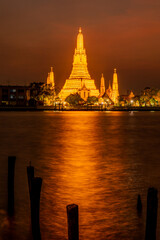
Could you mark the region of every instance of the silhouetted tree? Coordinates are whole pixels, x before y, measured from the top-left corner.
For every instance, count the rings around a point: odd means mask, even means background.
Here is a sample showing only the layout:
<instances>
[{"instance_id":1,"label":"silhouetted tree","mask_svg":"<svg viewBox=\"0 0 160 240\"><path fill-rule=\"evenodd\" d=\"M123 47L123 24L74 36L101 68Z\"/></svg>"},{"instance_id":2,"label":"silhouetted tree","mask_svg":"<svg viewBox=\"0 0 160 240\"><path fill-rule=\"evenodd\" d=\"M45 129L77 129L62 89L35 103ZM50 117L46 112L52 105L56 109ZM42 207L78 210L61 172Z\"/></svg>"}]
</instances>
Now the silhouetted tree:
<instances>
[{"instance_id":1,"label":"silhouetted tree","mask_svg":"<svg viewBox=\"0 0 160 240\"><path fill-rule=\"evenodd\" d=\"M84 103L84 101L78 93L74 93L76 94L71 94L64 100L71 105L76 105Z\"/></svg>"},{"instance_id":2,"label":"silhouetted tree","mask_svg":"<svg viewBox=\"0 0 160 240\"><path fill-rule=\"evenodd\" d=\"M87 103L92 104L96 103L97 101L98 103L98 98L95 96L89 96L87 99Z\"/></svg>"}]
</instances>

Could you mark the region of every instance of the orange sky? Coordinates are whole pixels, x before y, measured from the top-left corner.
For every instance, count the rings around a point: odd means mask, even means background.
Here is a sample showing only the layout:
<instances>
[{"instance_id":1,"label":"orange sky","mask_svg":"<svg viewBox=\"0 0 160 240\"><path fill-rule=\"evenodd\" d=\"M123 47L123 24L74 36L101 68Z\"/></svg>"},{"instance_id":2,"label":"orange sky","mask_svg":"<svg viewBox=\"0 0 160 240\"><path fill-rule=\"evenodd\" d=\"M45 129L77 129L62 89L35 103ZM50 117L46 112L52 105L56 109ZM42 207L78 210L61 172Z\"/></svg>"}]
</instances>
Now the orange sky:
<instances>
[{"instance_id":1,"label":"orange sky","mask_svg":"<svg viewBox=\"0 0 160 240\"><path fill-rule=\"evenodd\" d=\"M125 93L127 89L132 89L137 92L147 86L160 87L160 6L160 1L156 0L111 0L83 0L79 1L73 0L33 0L15 0L11 1L7 0L0 1L0 14L1 18L0 25L1 32L0 37L0 44L1 48L0 55L0 84L24 84L35 81L45 81L51 65L54 67L56 86L61 87L69 76L71 71L74 49L76 45L76 38L79 26L81 26L84 34L84 41L88 59L88 66L91 77L95 79L98 88L102 71L108 86L108 81L112 79L113 68L117 68L119 78L120 92Z\"/></svg>"}]
</instances>

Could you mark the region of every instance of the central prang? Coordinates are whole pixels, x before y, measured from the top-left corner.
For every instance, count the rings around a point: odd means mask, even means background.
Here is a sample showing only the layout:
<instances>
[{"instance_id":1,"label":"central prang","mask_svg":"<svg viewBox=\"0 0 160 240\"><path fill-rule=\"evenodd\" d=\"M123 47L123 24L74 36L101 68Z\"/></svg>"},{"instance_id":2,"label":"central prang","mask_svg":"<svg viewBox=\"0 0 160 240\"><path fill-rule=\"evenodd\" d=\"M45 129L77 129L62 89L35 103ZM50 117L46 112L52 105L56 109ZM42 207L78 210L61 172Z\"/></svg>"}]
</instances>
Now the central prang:
<instances>
[{"instance_id":1,"label":"central prang","mask_svg":"<svg viewBox=\"0 0 160 240\"><path fill-rule=\"evenodd\" d=\"M87 59L86 52L84 47L84 43L83 36L81 28L79 28L79 32L77 38L77 46L75 50L73 61L73 66L70 77L66 81L64 85L64 86L59 94L59 97L63 100L65 100L67 96L71 95L69 94L79 93L84 100L86 100L89 96L93 96L98 97L99 95L99 90L95 87L95 82L91 77L88 71L87 64Z\"/></svg>"}]
</instances>

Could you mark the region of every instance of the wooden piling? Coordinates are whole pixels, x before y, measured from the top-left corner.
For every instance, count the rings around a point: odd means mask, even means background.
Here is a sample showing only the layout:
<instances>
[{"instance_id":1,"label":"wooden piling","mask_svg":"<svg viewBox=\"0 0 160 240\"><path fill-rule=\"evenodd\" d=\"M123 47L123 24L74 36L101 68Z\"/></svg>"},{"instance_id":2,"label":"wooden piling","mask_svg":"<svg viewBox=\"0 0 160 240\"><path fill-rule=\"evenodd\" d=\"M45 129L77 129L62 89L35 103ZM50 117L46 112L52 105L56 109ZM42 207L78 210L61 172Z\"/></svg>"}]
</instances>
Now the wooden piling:
<instances>
[{"instance_id":1,"label":"wooden piling","mask_svg":"<svg viewBox=\"0 0 160 240\"><path fill-rule=\"evenodd\" d=\"M79 230L78 215L78 205L74 204L70 204L72 205L67 205L67 210L68 226L68 240L79 240Z\"/></svg>"},{"instance_id":2,"label":"wooden piling","mask_svg":"<svg viewBox=\"0 0 160 240\"><path fill-rule=\"evenodd\" d=\"M156 240L156 235L157 219L158 202L157 192L158 193L157 189L153 188L149 188L148 190L147 203L147 212L146 227L145 240Z\"/></svg>"},{"instance_id":3,"label":"wooden piling","mask_svg":"<svg viewBox=\"0 0 160 240\"><path fill-rule=\"evenodd\" d=\"M36 177L34 177L31 182L31 193L30 197L31 201L31 221L32 229L33 239L36 240L41 240L40 225L39 217L40 203L40 195L42 183L42 178Z\"/></svg>"},{"instance_id":4,"label":"wooden piling","mask_svg":"<svg viewBox=\"0 0 160 240\"><path fill-rule=\"evenodd\" d=\"M13 215L14 213L14 175L15 167L16 157L14 156L9 156L8 159L8 213L9 215Z\"/></svg>"},{"instance_id":5,"label":"wooden piling","mask_svg":"<svg viewBox=\"0 0 160 240\"><path fill-rule=\"evenodd\" d=\"M138 213L141 213L142 211L142 203L140 194L138 194L137 203L137 209Z\"/></svg>"},{"instance_id":6,"label":"wooden piling","mask_svg":"<svg viewBox=\"0 0 160 240\"><path fill-rule=\"evenodd\" d=\"M28 184L30 197L31 199L31 184L32 180L34 177L34 167L30 165L30 166L27 167L27 172L28 180Z\"/></svg>"}]
</instances>

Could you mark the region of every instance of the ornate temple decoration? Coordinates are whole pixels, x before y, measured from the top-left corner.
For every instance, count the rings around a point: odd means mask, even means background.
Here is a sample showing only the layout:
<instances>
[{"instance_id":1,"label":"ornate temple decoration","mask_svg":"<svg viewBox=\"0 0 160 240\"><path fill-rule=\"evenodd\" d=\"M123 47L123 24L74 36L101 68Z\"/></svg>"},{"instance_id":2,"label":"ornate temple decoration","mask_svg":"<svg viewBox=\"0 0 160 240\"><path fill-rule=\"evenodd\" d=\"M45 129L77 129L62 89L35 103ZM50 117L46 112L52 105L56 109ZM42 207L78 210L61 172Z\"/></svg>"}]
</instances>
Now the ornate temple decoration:
<instances>
[{"instance_id":1,"label":"ornate temple decoration","mask_svg":"<svg viewBox=\"0 0 160 240\"><path fill-rule=\"evenodd\" d=\"M118 79L116 69L114 69L113 79L112 88L111 98L115 105L116 104L118 103L119 92L118 87Z\"/></svg>"},{"instance_id":2,"label":"ornate temple decoration","mask_svg":"<svg viewBox=\"0 0 160 240\"><path fill-rule=\"evenodd\" d=\"M79 28L79 32L77 38L77 47L76 47L73 59L73 66L69 79L67 79L60 93L59 92L59 97L63 100L65 100L67 96L69 96L71 94L78 93L82 96L84 95L83 99L87 100L86 99L86 96L94 96L98 97L99 95L99 90L96 88L95 83L95 82L91 77L88 71L86 51L84 47L84 43L83 36L81 28ZM84 90L86 89L86 91L84 94ZM83 94L81 94L81 91L83 91Z\"/></svg>"},{"instance_id":3,"label":"ornate temple decoration","mask_svg":"<svg viewBox=\"0 0 160 240\"><path fill-rule=\"evenodd\" d=\"M54 76L53 67L51 67L51 70L48 74L47 81L47 85L48 85L53 88L55 87Z\"/></svg>"},{"instance_id":4,"label":"ornate temple decoration","mask_svg":"<svg viewBox=\"0 0 160 240\"><path fill-rule=\"evenodd\" d=\"M102 74L100 86L100 96L104 96L103 95L105 92L105 82L103 74Z\"/></svg>"}]
</instances>

